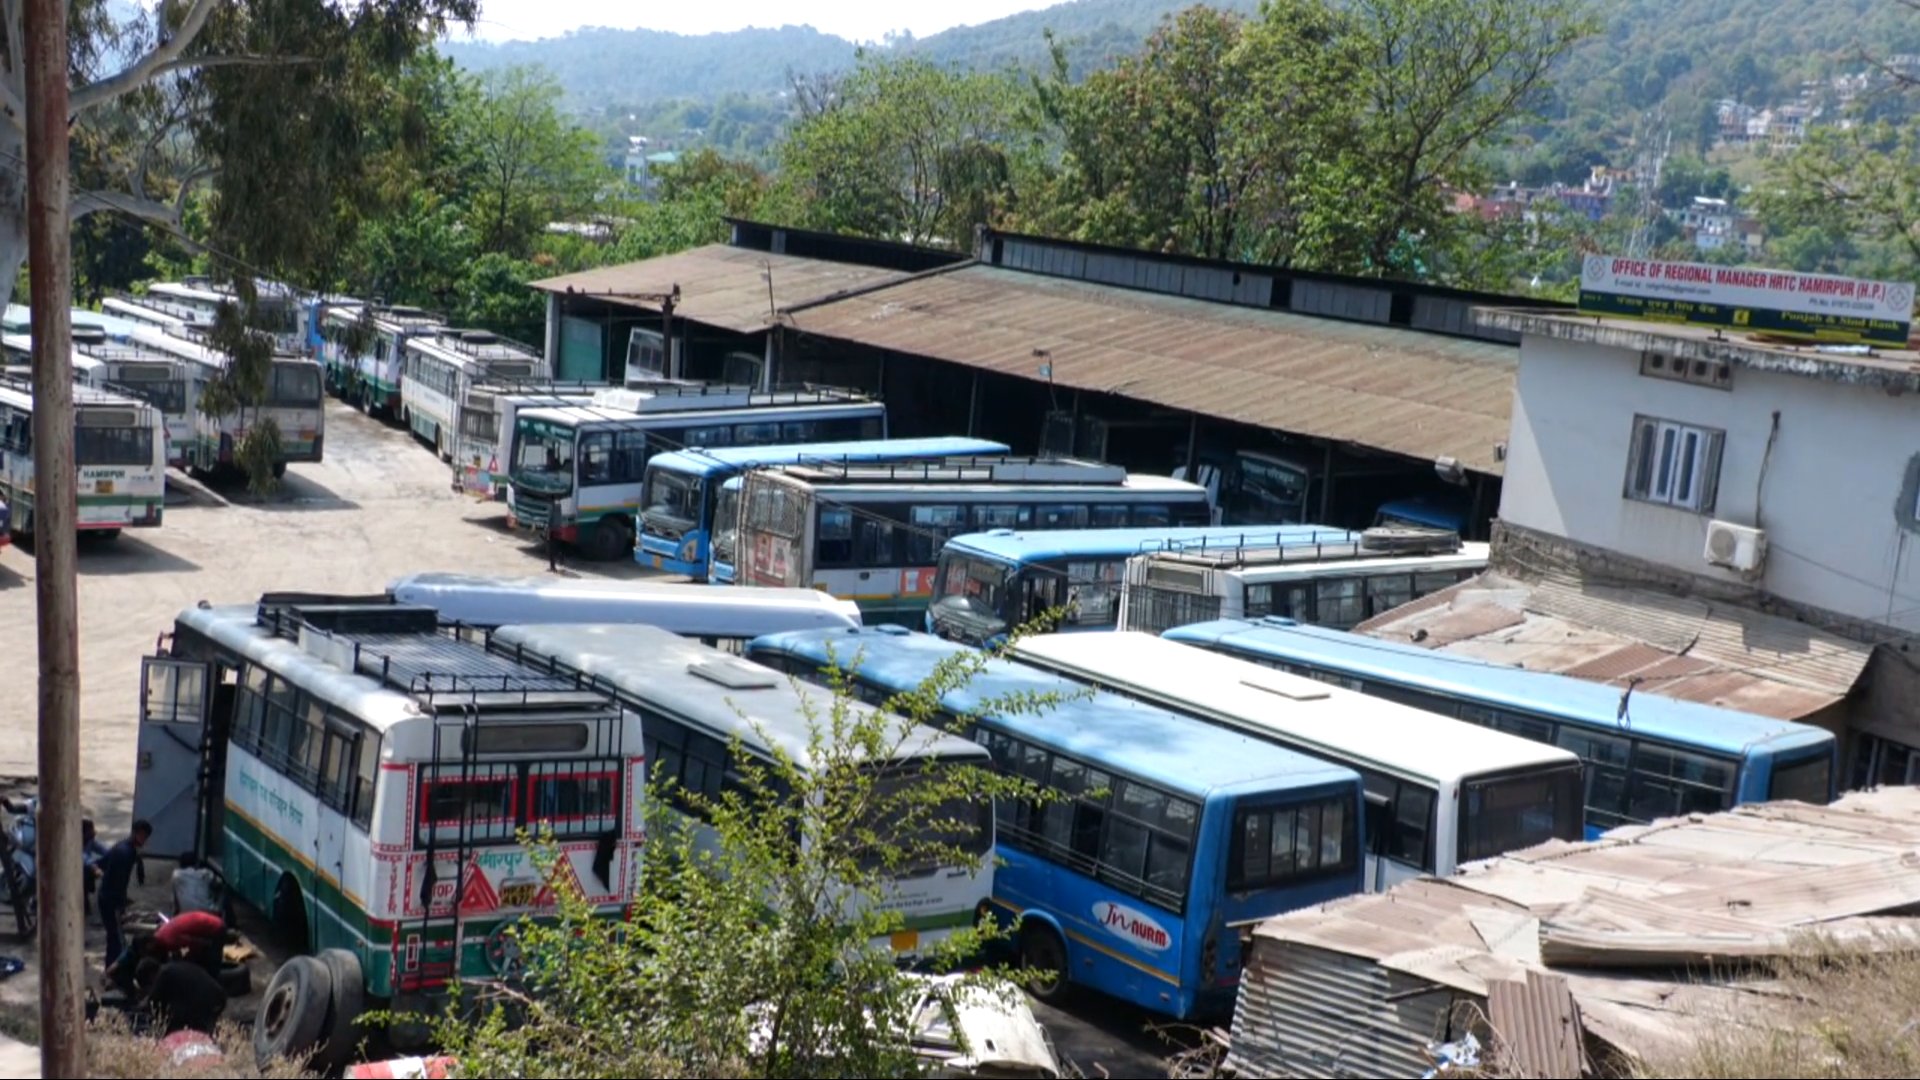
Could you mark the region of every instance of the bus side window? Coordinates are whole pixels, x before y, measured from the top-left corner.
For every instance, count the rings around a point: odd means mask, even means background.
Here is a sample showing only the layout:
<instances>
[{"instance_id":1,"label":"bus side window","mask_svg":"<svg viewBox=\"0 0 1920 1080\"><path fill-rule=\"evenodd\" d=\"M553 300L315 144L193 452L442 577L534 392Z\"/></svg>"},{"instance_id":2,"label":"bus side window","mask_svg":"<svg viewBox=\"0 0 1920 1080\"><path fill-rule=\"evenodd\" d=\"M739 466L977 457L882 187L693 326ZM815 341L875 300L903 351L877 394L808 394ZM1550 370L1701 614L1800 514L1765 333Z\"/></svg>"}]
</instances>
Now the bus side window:
<instances>
[{"instance_id":1,"label":"bus side window","mask_svg":"<svg viewBox=\"0 0 1920 1080\"><path fill-rule=\"evenodd\" d=\"M353 760L354 736L339 726L329 725L326 730L324 742L324 761L320 794L326 805L343 812L350 810L353 790Z\"/></svg>"},{"instance_id":2,"label":"bus side window","mask_svg":"<svg viewBox=\"0 0 1920 1080\"><path fill-rule=\"evenodd\" d=\"M376 785L380 762L381 738L376 734L362 732L359 741L353 791L353 822L363 830L370 830L373 813Z\"/></svg>"},{"instance_id":3,"label":"bus side window","mask_svg":"<svg viewBox=\"0 0 1920 1080\"><path fill-rule=\"evenodd\" d=\"M1127 524L1129 507L1123 503L1104 503L1091 506L1091 528L1124 528Z\"/></svg>"},{"instance_id":4,"label":"bus side window","mask_svg":"<svg viewBox=\"0 0 1920 1080\"><path fill-rule=\"evenodd\" d=\"M648 432L641 430L621 430L613 433L614 448L613 453L612 478L615 483L637 483L643 478L648 457Z\"/></svg>"},{"instance_id":5,"label":"bus side window","mask_svg":"<svg viewBox=\"0 0 1920 1080\"><path fill-rule=\"evenodd\" d=\"M1139 504L1132 507L1132 527L1162 527L1170 524L1172 515L1169 506L1162 504Z\"/></svg>"},{"instance_id":6,"label":"bus side window","mask_svg":"<svg viewBox=\"0 0 1920 1080\"><path fill-rule=\"evenodd\" d=\"M578 465L581 484L605 484L613 481L612 432L590 432L579 438Z\"/></svg>"},{"instance_id":7,"label":"bus side window","mask_svg":"<svg viewBox=\"0 0 1920 1080\"><path fill-rule=\"evenodd\" d=\"M1088 517L1088 508L1084 505L1051 504L1033 507L1032 516L1032 528L1043 530L1077 529L1087 527Z\"/></svg>"},{"instance_id":8,"label":"bus side window","mask_svg":"<svg viewBox=\"0 0 1920 1080\"><path fill-rule=\"evenodd\" d=\"M853 565L854 548L853 513L849 508L822 505L818 510L817 547L818 565L823 568L839 568Z\"/></svg>"},{"instance_id":9,"label":"bus side window","mask_svg":"<svg viewBox=\"0 0 1920 1080\"><path fill-rule=\"evenodd\" d=\"M887 567L900 565L896 542L896 528L892 522L879 519L868 514L860 514L854 519L855 539L854 564L863 567Z\"/></svg>"}]
</instances>

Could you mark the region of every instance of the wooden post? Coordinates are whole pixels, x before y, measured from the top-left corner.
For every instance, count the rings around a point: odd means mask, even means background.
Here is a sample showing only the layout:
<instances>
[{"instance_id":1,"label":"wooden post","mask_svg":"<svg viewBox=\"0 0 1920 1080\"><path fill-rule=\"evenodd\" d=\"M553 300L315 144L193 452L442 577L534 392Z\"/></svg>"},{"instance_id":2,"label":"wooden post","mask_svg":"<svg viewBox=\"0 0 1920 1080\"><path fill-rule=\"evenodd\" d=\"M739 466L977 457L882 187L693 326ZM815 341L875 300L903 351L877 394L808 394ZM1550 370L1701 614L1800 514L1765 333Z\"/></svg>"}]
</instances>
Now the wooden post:
<instances>
[{"instance_id":1,"label":"wooden post","mask_svg":"<svg viewBox=\"0 0 1920 1080\"><path fill-rule=\"evenodd\" d=\"M76 576L76 487L70 305L72 296L69 206L69 61L66 0L26 0L25 47L29 262L34 393L33 438L35 493L32 509L35 542L39 664L38 741L40 807L37 850L42 1077L87 1076L84 1043L84 939L78 727L79 681Z\"/></svg>"}]
</instances>

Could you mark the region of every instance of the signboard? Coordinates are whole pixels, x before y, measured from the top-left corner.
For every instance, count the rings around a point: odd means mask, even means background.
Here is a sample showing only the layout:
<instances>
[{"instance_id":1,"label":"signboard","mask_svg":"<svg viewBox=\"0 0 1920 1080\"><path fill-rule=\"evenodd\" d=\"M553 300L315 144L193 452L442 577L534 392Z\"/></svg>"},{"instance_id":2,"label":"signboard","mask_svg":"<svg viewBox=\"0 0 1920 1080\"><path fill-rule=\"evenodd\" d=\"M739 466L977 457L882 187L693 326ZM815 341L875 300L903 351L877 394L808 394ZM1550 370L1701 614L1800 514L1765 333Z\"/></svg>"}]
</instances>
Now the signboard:
<instances>
[{"instance_id":1,"label":"signboard","mask_svg":"<svg viewBox=\"0 0 1920 1080\"><path fill-rule=\"evenodd\" d=\"M1774 270L1625 258L1594 254L1584 259L1578 310L1584 314L1695 325L1826 342L1906 348L1912 316L1914 285Z\"/></svg>"}]
</instances>

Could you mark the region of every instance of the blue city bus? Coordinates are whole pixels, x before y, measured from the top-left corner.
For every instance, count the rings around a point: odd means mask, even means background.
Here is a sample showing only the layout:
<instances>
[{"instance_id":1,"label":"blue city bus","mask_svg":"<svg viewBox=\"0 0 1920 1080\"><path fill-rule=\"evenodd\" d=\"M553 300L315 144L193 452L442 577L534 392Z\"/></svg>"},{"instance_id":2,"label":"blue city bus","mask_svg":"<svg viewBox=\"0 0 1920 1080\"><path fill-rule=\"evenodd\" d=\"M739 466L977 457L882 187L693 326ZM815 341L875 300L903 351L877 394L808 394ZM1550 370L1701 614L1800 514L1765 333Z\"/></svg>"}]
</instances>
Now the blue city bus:
<instances>
[{"instance_id":1,"label":"blue city bus","mask_svg":"<svg viewBox=\"0 0 1920 1080\"><path fill-rule=\"evenodd\" d=\"M1042 1000L1059 1000L1071 981L1177 1019L1218 1015L1231 1009L1242 969L1239 926L1363 890L1363 793L1356 771L1116 695L1084 692L1076 683L1011 661L994 660L940 703L947 722L987 748L995 765L1060 793L1058 802L999 804L992 904L998 916L1016 925L1021 966L1038 973L1028 989ZM860 630L798 631L761 637L749 645L749 658L807 680L827 681L827 670L844 669L862 698L876 704L921 686L941 661L968 648L898 626ZM1039 695L1060 695L1051 705L1027 707Z\"/></svg>"},{"instance_id":2,"label":"blue city bus","mask_svg":"<svg viewBox=\"0 0 1920 1080\"><path fill-rule=\"evenodd\" d=\"M1168 630L1163 636L1570 750L1586 765L1585 823L1588 840L1613 827L1680 815L1723 811L1739 804L1787 798L1820 805L1832 801L1837 767L1837 739L1826 729L1546 672L1531 671L1277 618L1199 623Z\"/></svg>"},{"instance_id":3,"label":"blue city bus","mask_svg":"<svg viewBox=\"0 0 1920 1080\"><path fill-rule=\"evenodd\" d=\"M700 579L707 578L716 498L723 483L753 468L814 462L898 461L1007 455L1012 451L1005 443L962 437L807 443L767 446L697 447L656 455L648 460L641 495L641 526L634 559L643 566Z\"/></svg>"},{"instance_id":4,"label":"blue city bus","mask_svg":"<svg viewBox=\"0 0 1920 1080\"><path fill-rule=\"evenodd\" d=\"M1128 558L1150 552L1171 550L1202 552L1218 547L1233 549L1256 545L1295 548L1321 543L1348 553L1358 545L1360 534L1318 525L1177 526L1049 531L994 530L957 536L947 541L941 552L934 582L934 598L925 616L925 630L950 640L977 645L998 643L1010 631L1053 609L1065 611L1057 631L1115 630L1119 622Z\"/></svg>"}]
</instances>

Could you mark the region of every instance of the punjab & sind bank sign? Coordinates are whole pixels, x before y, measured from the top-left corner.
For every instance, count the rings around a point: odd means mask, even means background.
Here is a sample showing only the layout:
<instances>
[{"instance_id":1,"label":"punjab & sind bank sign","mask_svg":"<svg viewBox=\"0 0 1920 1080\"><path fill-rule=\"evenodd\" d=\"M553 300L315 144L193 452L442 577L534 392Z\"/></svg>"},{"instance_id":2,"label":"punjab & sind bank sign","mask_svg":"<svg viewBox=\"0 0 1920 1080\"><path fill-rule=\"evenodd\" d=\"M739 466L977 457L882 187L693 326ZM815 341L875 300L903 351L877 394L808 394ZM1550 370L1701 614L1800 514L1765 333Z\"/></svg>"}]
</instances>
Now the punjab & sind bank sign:
<instances>
[{"instance_id":1,"label":"punjab & sind bank sign","mask_svg":"<svg viewBox=\"0 0 1920 1080\"><path fill-rule=\"evenodd\" d=\"M1584 314L1705 326L1821 342L1907 348L1914 296L1914 285L1774 270L1614 257L1596 254L1585 257L1577 309Z\"/></svg>"}]
</instances>

